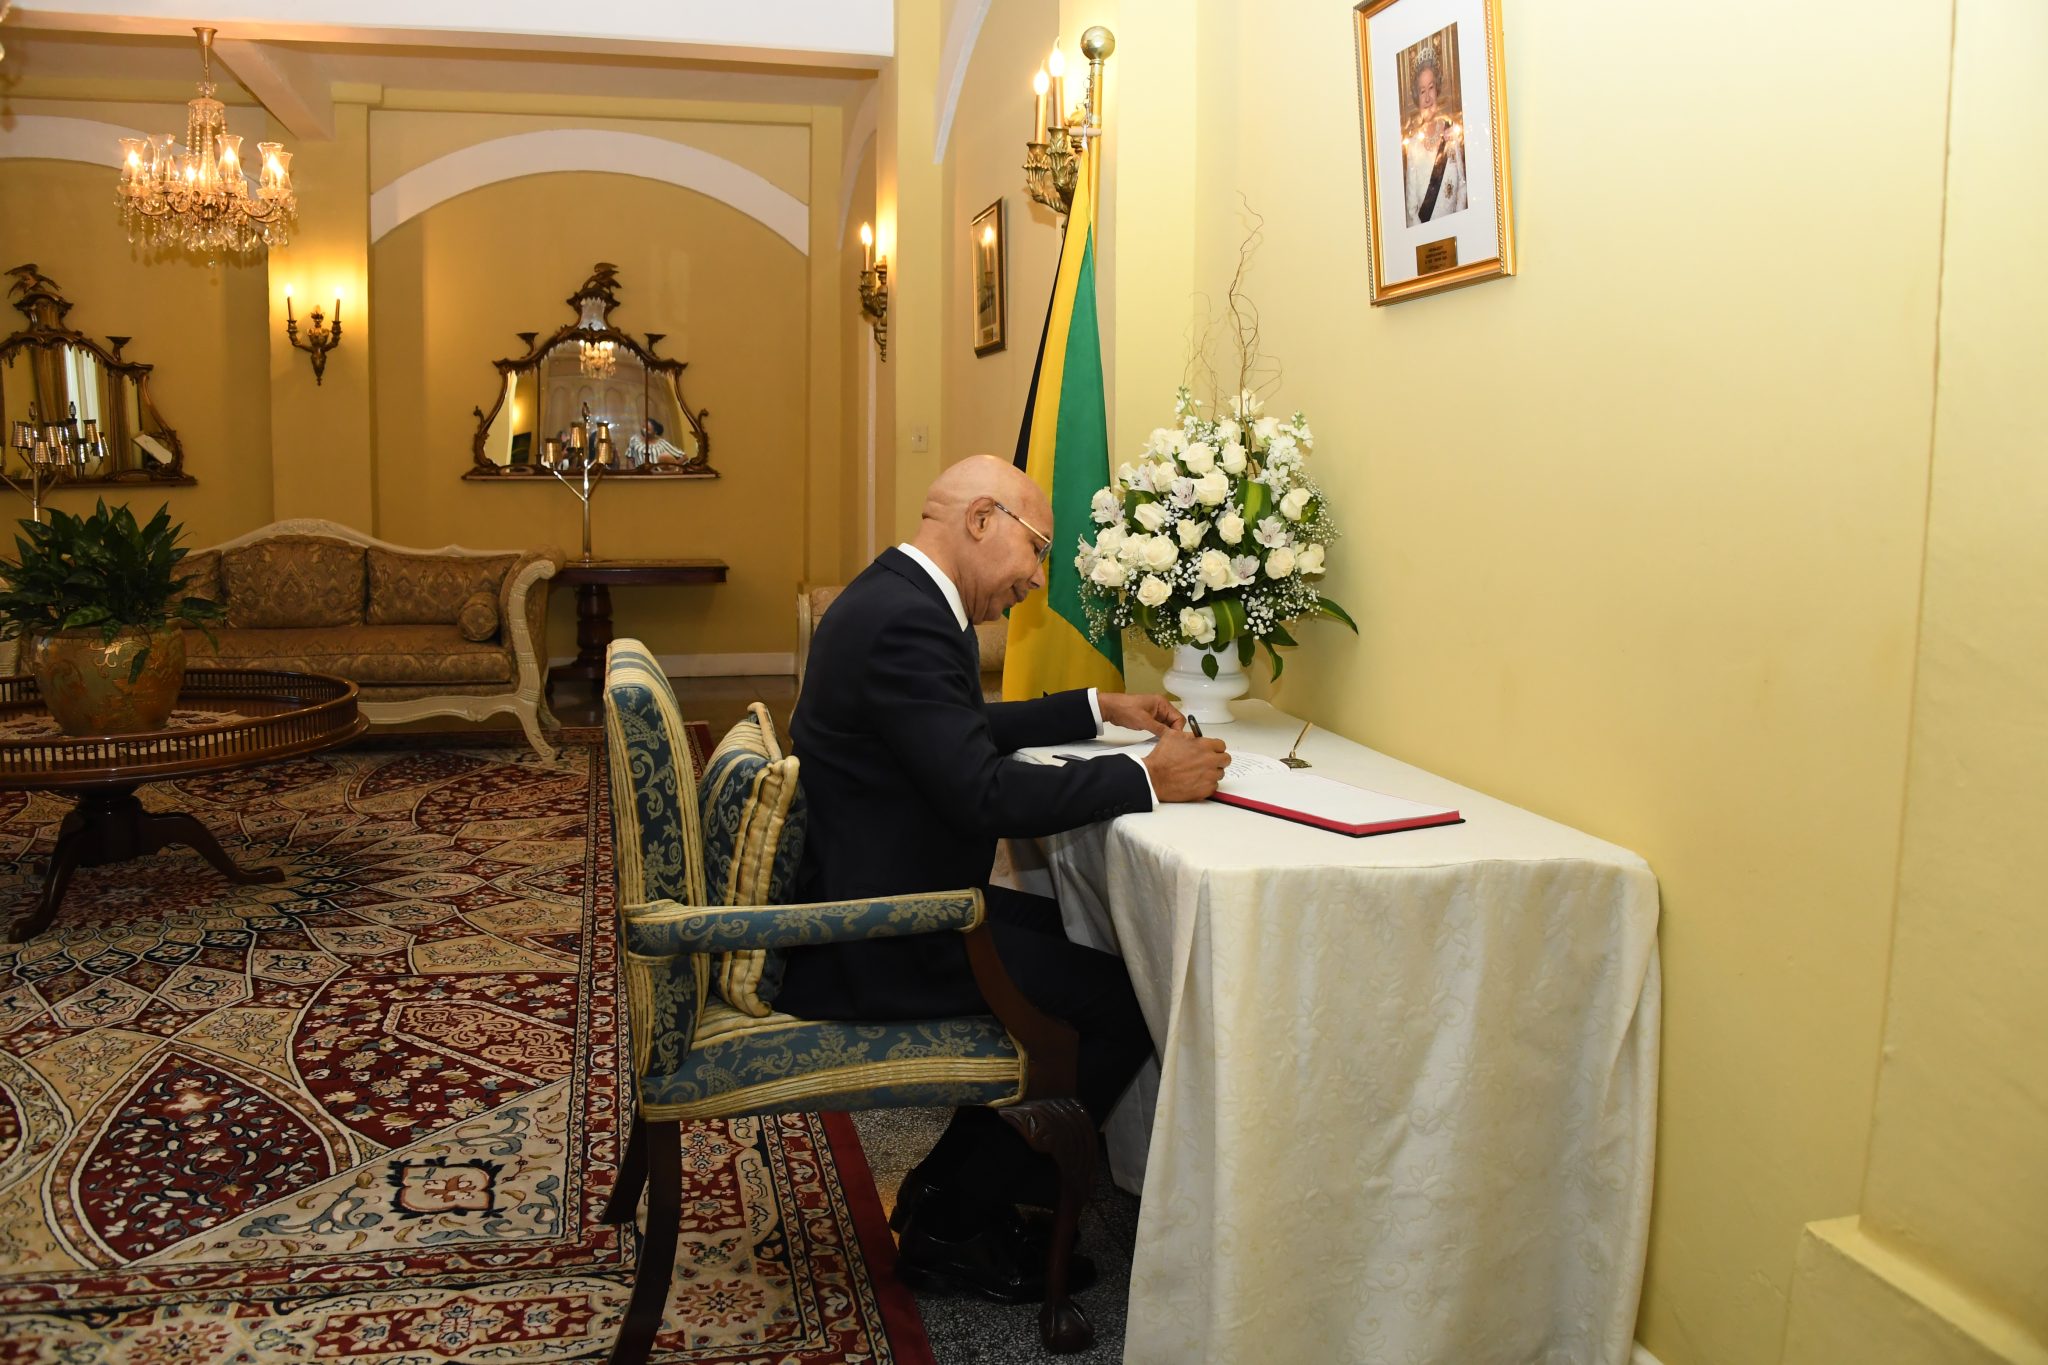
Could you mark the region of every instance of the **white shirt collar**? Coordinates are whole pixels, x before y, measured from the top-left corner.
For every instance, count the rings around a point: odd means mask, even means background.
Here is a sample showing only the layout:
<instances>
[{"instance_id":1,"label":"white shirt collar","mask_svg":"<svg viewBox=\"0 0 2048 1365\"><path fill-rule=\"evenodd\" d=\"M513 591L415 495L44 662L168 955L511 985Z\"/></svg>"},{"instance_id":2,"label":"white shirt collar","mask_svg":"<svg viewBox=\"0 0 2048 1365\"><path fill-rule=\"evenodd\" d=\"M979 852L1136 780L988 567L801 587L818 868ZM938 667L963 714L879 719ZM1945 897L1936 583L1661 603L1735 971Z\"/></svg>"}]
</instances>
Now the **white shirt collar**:
<instances>
[{"instance_id":1,"label":"white shirt collar","mask_svg":"<svg viewBox=\"0 0 2048 1365\"><path fill-rule=\"evenodd\" d=\"M957 587L935 562L912 544L905 542L898 545L898 549L925 570L937 585L944 596L961 630L968 629L970 623Z\"/></svg>"}]
</instances>

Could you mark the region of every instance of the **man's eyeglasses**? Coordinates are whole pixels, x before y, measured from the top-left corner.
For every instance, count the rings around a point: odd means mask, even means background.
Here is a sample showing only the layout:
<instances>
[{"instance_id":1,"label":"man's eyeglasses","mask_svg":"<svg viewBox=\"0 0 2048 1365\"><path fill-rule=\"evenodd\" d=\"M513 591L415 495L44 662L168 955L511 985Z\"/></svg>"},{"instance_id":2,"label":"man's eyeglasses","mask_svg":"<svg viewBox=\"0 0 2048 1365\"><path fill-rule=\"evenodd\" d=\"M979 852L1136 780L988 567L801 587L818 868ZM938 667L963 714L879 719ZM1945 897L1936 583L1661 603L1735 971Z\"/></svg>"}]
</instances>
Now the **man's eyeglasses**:
<instances>
[{"instance_id":1,"label":"man's eyeglasses","mask_svg":"<svg viewBox=\"0 0 2048 1365\"><path fill-rule=\"evenodd\" d=\"M1000 501L991 499L994 506L1020 524L1040 543L1036 557L1039 564L1044 565L1049 558L1052 548L1052 541L1050 537L1039 530Z\"/></svg>"}]
</instances>

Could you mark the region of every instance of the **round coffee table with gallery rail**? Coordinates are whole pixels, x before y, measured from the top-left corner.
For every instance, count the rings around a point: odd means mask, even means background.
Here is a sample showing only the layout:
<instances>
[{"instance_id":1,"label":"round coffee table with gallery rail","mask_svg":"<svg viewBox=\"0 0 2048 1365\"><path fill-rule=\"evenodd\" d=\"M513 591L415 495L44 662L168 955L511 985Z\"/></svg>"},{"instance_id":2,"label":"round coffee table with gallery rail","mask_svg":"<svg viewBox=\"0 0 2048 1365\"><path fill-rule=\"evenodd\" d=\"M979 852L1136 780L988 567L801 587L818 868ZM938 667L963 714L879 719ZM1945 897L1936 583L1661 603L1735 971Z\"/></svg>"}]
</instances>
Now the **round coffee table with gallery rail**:
<instances>
[{"instance_id":1,"label":"round coffee table with gallery rail","mask_svg":"<svg viewBox=\"0 0 2048 1365\"><path fill-rule=\"evenodd\" d=\"M64 817L36 908L5 931L3 941L22 942L48 929L75 868L129 860L175 843L191 846L228 879L238 883L277 882L284 877L279 869L239 867L197 817L182 812L154 813L141 807L135 788L150 781L254 766L331 747L362 733L368 722L358 713L356 684L337 677L277 671L193 669L186 672L168 729L119 736L65 736L50 716L31 677L0 678L0 790L44 790L76 797L74 808Z\"/></svg>"}]
</instances>

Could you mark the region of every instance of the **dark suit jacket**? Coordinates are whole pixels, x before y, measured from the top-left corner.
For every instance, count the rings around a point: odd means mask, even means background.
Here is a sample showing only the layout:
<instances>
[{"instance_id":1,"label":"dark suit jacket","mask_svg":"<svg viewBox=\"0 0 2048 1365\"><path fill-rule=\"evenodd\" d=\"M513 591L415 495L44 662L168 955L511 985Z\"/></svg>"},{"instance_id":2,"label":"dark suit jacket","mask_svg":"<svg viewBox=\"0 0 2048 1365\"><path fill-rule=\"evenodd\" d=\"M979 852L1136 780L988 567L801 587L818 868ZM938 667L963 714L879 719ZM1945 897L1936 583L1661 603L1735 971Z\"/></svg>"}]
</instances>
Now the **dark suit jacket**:
<instances>
[{"instance_id":1,"label":"dark suit jacket","mask_svg":"<svg viewBox=\"0 0 2048 1365\"><path fill-rule=\"evenodd\" d=\"M986 703L981 694L976 633L960 629L940 589L914 560L892 547L859 575L819 620L791 730L808 817L797 893L807 901L975 887L986 883L998 837L1046 835L1151 807L1146 775L1127 758L1116 756L1058 766L1029 764L1006 756L1018 748L1092 736L1096 729L1084 690L1019 702ZM848 1017L916 1016L936 997L920 981L965 967L956 935L912 939L797 949L788 954L783 996L796 1011L824 1014L839 997Z\"/></svg>"}]
</instances>

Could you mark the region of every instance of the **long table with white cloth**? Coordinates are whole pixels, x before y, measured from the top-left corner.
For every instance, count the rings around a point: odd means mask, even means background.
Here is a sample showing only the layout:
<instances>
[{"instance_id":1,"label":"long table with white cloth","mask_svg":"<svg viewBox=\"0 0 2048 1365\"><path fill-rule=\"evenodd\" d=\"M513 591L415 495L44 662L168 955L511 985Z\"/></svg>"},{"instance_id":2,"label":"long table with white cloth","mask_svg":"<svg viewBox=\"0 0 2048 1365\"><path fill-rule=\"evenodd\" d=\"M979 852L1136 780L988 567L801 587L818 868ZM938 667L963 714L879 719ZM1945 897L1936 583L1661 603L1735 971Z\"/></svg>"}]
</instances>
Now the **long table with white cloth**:
<instances>
[{"instance_id":1,"label":"long table with white cloth","mask_svg":"<svg viewBox=\"0 0 2048 1365\"><path fill-rule=\"evenodd\" d=\"M1658 888L1649 867L1633 853L1318 730L1300 748L1319 776L1462 811L1465 823L1355 838L1212 802L1168 807L1040 841L1071 937L1123 955L1159 1055L1110 1124L1111 1165L1126 1188L1143 1181L1124 1358L1131 1365L1623 1365L1629 1358L1642 1276L1651 1193L1659 1030ZM1285 754L1300 723L1262 702L1236 702L1237 723L1210 730L1241 752Z\"/></svg>"}]
</instances>

